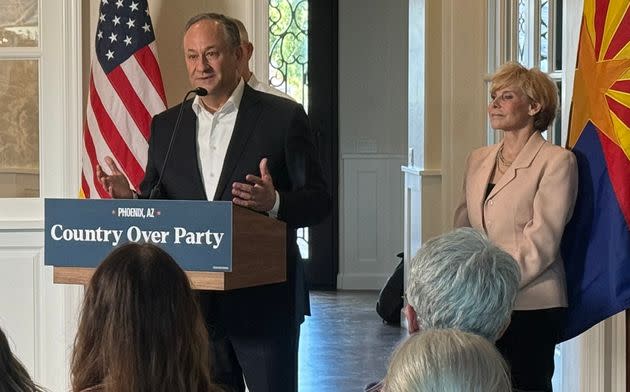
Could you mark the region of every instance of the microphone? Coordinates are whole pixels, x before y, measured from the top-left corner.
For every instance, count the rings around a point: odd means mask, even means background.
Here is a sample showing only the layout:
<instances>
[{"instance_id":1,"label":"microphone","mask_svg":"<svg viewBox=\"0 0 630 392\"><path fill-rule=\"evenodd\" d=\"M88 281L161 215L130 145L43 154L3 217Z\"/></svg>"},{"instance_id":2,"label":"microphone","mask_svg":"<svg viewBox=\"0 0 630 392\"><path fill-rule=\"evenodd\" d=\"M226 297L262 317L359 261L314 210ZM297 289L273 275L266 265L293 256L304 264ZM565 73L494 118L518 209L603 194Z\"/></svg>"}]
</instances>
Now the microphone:
<instances>
[{"instance_id":1,"label":"microphone","mask_svg":"<svg viewBox=\"0 0 630 392\"><path fill-rule=\"evenodd\" d=\"M205 96L209 93L208 92L205 88L201 87L198 87L190 91L193 92L197 95L200 96Z\"/></svg>"},{"instance_id":2,"label":"microphone","mask_svg":"<svg viewBox=\"0 0 630 392\"><path fill-rule=\"evenodd\" d=\"M190 94L195 94L199 96L205 96L209 93L205 88L197 87L187 92L182 100L178 114L172 133L169 143L167 151L165 156L158 180L154 187L150 190L149 199L156 199L161 198L162 194L161 188L161 184L163 176L168 160L170 156L173 144L176 136L183 111L184 106L183 104L186 100Z\"/></svg>"}]
</instances>

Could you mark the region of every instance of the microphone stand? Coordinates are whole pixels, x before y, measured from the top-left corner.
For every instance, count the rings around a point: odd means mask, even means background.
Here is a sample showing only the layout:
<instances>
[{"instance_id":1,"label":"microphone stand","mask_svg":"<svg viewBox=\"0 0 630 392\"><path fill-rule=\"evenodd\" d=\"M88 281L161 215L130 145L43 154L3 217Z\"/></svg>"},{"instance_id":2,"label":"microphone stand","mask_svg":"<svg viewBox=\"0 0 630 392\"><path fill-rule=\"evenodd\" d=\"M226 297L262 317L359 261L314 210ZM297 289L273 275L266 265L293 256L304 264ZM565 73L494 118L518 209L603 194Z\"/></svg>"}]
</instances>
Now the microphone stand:
<instances>
[{"instance_id":1,"label":"microphone stand","mask_svg":"<svg viewBox=\"0 0 630 392\"><path fill-rule=\"evenodd\" d=\"M149 199L158 199L162 197L161 184L162 180L165 169L172 150L172 148L179 126L183 112L184 104L183 104L191 93L193 93L199 96L204 96L208 94L207 90L201 87L198 87L194 89L187 92L182 100L182 104L181 104L179 109L178 114L169 143L167 151L165 156L158 180L151 190L149 195Z\"/></svg>"}]
</instances>

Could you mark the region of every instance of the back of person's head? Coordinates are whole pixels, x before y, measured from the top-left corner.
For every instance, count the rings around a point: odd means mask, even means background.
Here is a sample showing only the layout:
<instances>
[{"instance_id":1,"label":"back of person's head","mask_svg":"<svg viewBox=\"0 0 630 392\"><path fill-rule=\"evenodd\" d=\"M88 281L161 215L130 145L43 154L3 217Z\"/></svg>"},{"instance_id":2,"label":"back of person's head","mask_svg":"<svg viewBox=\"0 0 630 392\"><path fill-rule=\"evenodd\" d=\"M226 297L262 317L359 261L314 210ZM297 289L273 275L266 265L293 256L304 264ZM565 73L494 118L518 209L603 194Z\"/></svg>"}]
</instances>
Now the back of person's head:
<instances>
[{"instance_id":1,"label":"back of person's head","mask_svg":"<svg viewBox=\"0 0 630 392\"><path fill-rule=\"evenodd\" d=\"M383 392L511 392L510 376L505 362L492 343L480 336L471 333L450 329L423 331L412 335L397 348L390 362L384 383Z\"/></svg>"},{"instance_id":2,"label":"back of person's head","mask_svg":"<svg viewBox=\"0 0 630 392\"><path fill-rule=\"evenodd\" d=\"M235 25L237 26L240 38L240 41L243 52L243 56L241 59L241 65L240 63L242 77L247 81L251 74L249 67L249 61L253 55L254 45L250 42L248 33L243 22L236 18L231 18Z\"/></svg>"},{"instance_id":3,"label":"back of person's head","mask_svg":"<svg viewBox=\"0 0 630 392\"><path fill-rule=\"evenodd\" d=\"M11 351L7 337L0 327L0 392L29 392L42 391L42 389L33 382L24 366L20 362L13 354Z\"/></svg>"},{"instance_id":4,"label":"back of person's head","mask_svg":"<svg viewBox=\"0 0 630 392\"><path fill-rule=\"evenodd\" d=\"M248 33L242 21L236 18L232 18L232 20L236 25L238 27L241 43L245 43L250 42Z\"/></svg>"},{"instance_id":5,"label":"back of person's head","mask_svg":"<svg viewBox=\"0 0 630 392\"><path fill-rule=\"evenodd\" d=\"M212 387L209 378L209 353L207 332L202 316L186 275L168 254L156 246L149 244L135 244L131 243L118 248L108 255L96 270L86 291L73 353L71 369L73 390L77 392L98 385L106 392L210 391Z\"/></svg>"},{"instance_id":6,"label":"back of person's head","mask_svg":"<svg viewBox=\"0 0 630 392\"><path fill-rule=\"evenodd\" d=\"M520 270L515 260L507 253L491 243L484 234L471 228L461 228L426 241L411 262L408 277L407 300L415 312L418 326L421 330L436 328L451 328L478 334L493 341L498 339L509 323L520 281Z\"/></svg>"}]
</instances>

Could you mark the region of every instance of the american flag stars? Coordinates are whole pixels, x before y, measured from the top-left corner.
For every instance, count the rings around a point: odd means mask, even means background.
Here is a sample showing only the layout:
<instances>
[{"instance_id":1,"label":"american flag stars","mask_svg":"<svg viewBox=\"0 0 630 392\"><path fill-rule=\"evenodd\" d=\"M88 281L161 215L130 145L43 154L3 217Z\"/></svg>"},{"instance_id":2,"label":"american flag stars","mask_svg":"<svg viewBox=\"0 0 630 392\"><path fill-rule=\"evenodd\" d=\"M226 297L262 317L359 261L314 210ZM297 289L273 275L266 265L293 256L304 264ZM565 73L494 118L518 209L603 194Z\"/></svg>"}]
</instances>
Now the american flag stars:
<instances>
[{"instance_id":1,"label":"american flag stars","mask_svg":"<svg viewBox=\"0 0 630 392\"><path fill-rule=\"evenodd\" d=\"M144 169L148 162L148 146L151 118L166 109L166 99L156 54L156 44L148 8L148 0L101 0L91 67L90 84L83 137L81 188L82 194L88 198L109 198L108 194L95 177L95 166L103 163L104 156L111 156L136 190L144 176Z\"/></svg>"},{"instance_id":2,"label":"american flag stars","mask_svg":"<svg viewBox=\"0 0 630 392\"><path fill-rule=\"evenodd\" d=\"M126 60L137 50L155 40L146 2L135 0L102 0L100 8L96 39L97 50L96 51L99 61L106 72L108 72Z\"/></svg>"}]
</instances>

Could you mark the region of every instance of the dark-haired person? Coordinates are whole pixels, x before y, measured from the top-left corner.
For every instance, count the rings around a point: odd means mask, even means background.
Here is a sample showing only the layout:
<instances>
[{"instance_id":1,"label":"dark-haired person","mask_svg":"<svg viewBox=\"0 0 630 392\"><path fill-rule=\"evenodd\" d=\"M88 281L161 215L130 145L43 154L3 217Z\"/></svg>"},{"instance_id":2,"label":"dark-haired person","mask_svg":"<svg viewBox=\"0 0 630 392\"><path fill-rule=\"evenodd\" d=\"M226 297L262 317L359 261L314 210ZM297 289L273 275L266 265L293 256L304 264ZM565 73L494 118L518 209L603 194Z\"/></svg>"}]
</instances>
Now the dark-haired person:
<instances>
[{"instance_id":1,"label":"dark-haired person","mask_svg":"<svg viewBox=\"0 0 630 392\"><path fill-rule=\"evenodd\" d=\"M571 219L577 191L577 166L574 154L545 140L541 134L552 124L558 107L557 87L549 77L538 69L528 69L517 63L512 62L504 65L493 75L490 86L491 98L487 108L492 129L503 130L503 140L497 144L476 149L469 155L466 168L462 201L456 210L454 219L455 227L470 226L486 233L491 241L514 257L521 269L520 287L510 325L496 344L510 366L514 388L521 390L552 391L551 381L554 369L554 352L566 315L567 300L564 268L559 249L560 242L566 223Z\"/></svg>"},{"instance_id":2,"label":"dark-haired person","mask_svg":"<svg viewBox=\"0 0 630 392\"><path fill-rule=\"evenodd\" d=\"M44 390L33 382L26 369L16 357L12 354L7 337L0 327L0 392L40 392Z\"/></svg>"},{"instance_id":3,"label":"dark-haired person","mask_svg":"<svg viewBox=\"0 0 630 392\"><path fill-rule=\"evenodd\" d=\"M203 292L200 296L213 346L214 365L213 378L237 391L245 391L244 377L250 392L293 392L297 390L297 358L300 323L309 312L309 306L302 261L296 243L296 229L319 223L328 215L331 203L308 118L302 106L292 101L254 90L241 77L238 64L243 55L238 27L231 18L216 14L199 14L188 21L183 39L184 55L191 86L207 89L207 95L190 100L153 117L146 172L138 197L147 197L158 182L179 110L183 109L179 131L172 148L172 154L160 183L161 197L168 199L197 200L224 200L269 215L287 224L286 282L223 292ZM126 179L109 157L109 175L97 165L97 174L102 185L113 197L130 198L134 195Z\"/></svg>"},{"instance_id":4,"label":"dark-haired person","mask_svg":"<svg viewBox=\"0 0 630 392\"><path fill-rule=\"evenodd\" d=\"M221 391L209 380L209 346L204 320L186 274L167 253L154 245L129 243L116 249L106 257L96 270L87 288L82 309L72 357L71 370L72 391L77 392L90 391L113 392L168 392L179 391L200 392Z\"/></svg>"}]
</instances>

